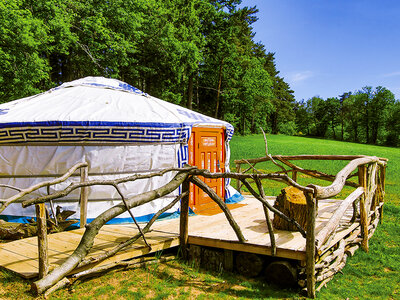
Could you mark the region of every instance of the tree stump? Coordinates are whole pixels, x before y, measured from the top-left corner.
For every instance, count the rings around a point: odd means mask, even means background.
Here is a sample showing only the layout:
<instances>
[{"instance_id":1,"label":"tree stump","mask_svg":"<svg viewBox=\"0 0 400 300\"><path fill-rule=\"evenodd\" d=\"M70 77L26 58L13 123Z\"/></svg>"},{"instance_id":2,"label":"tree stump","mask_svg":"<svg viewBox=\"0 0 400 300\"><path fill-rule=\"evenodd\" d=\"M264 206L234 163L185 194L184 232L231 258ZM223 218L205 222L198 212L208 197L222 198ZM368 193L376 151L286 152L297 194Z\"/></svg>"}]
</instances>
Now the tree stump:
<instances>
[{"instance_id":1,"label":"tree stump","mask_svg":"<svg viewBox=\"0 0 400 300\"><path fill-rule=\"evenodd\" d=\"M297 285L297 272L296 268L291 265L288 261L275 261L270 264L265 268L264 273L266 277L267 281L281 286L290 287Z\"/></svg>"},{"instance_id":2,"label":"tree stump","mask_svg":"<svg viewBox=\"0 0 400 300\"><path fill-rule=\"evenodd\" d=\"M236 257L236 269L238 273L247 277L255 277L259 275L263 269L265 258L262 256L256 254L250 253L240 252Z\"/></svg>"},{"instance_id":3,"label":"tree stump","mask_svg":"<svg viewBox=\"0 0 400 300\"><path fill-rule=\"evenodd\" d=\"M302 191L292 186L289 186L281 190L281 194L277 196L274 206L276 208L290 218L296 220L302 228L306 228L307 224L307 204L305 195ZM293 231L298 231L298 229L292 224L286 221L275 214L273 221L273 226L277 229Z\"/></svg>"},{"instance_id":4,"label":"tree stump","mask_svg":"<svg viewBox=\"0 0 400 300\"><path fill-rule=\"evenodd\" d=\"M224 252L222 249L212 248L204 248L202 251L202 255L201 266L206 269L209 270L220 272L224 269Z\"/></svg>"},{"instance_id":5,"label":"tree stump","mask_svg":"<svg viewBox=\"0 0 400 300\"><path fill-rule=\"evenodd\" d=\"M189 260L196 268L200 267L202 258L202 250L201 246L191 244L189 247L189 251L188 255Z\"/></svg>"}]
</instances>

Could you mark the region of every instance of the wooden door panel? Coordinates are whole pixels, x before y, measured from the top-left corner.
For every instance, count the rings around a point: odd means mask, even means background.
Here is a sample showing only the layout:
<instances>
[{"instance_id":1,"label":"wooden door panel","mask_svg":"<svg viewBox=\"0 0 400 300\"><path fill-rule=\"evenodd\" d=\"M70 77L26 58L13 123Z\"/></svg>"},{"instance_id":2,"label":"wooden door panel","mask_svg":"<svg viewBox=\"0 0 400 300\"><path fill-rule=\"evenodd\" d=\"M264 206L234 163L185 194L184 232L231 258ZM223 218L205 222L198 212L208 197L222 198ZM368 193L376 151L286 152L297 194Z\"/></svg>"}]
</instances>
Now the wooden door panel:
<instances>
[{"instance_id":1,"label":"wooden door panel","mask_svg":"<svg viewBox=\"0 0 400 300\"><path fill-rule=\"evenodd\" d=\"M211 172L224 172L224 135L223 128L193 128L191 138L189 142L189 163L203 169L207 169ZM192 185L191 187L190 205L195 207L201 205L213 202L202 190ZM224 200L224 179L210 179L199 177L211 188Z\"/></svg>"}]
</instances>

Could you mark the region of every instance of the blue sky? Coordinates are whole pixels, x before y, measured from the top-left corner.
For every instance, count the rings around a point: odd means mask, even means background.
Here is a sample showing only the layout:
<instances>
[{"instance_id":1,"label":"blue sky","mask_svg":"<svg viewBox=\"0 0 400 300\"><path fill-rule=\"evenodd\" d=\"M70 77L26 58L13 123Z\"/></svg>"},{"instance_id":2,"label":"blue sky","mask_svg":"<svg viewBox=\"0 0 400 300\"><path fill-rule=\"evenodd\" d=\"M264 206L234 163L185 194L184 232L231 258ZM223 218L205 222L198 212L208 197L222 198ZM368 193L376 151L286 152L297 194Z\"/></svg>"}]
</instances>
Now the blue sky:
<instances>
[{"instance_id":1,"label":"blue sky","mask_svg":"<svg viewBox=\"0 0 400 300\"><path fill-rule=\"evenodd\" d=\"M254 0L243 0L241 6L252 6L256 5L259 10L258 16L259 20L253 24L256 42L261 41L266 47L267 51L275 52L276 64L280 74L295 92L296 100L307 99L317 95L325 99L329 97L336 97L344 92L358 90L367 85L375 87L384 86L395 94L396 99L400 99L400 1L395 0Z\"/></svg>"}]
</instances>

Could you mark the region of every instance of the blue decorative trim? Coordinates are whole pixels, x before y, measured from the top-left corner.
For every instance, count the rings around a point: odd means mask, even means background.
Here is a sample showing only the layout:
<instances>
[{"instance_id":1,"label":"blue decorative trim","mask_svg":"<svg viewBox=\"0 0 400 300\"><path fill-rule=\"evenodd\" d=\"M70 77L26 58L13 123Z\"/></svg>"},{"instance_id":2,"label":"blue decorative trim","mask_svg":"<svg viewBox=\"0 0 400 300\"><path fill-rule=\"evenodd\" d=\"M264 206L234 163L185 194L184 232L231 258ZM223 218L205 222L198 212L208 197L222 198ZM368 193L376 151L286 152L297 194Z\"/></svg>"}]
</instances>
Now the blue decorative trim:
<instances>
[{"instance_id":1,"label":"blue decorative trim","mask_svg":"<svg viewBox=\"0 0 400 300\"><path fill-rule=\"evenodd\" d=\"M63 127L77 127L75 126L84 127L146 127L165 128L169 128L187 126L192 124L178 123L171 123L149 122L136 122L98 121L68 121L50 120L48 121L24 122L18 122L0 123L0 128L26 127L56 127L54 126Z\"/></svg>"},{"instance_id":2,"label":"blue decorative trim","mask_svg":"<svg viewBox=\"0 0 400 300\"><path fill-rule=\"evenodd\" d=\"M230 178L225 178L225 199L227 199L231 197L231 194L229 188L230 182Z\"/></svg>"},{"instance_id":3,"label":"blue decorative trim","mask_svg":"<svg viewBox=\"0 0 400 300\"><path fill-rule=\"evenodd\" d=\"M205 122L212 122L212 119L209 117L193 111L180 109L177 109L177 112L182 115L187 117L193 120Z\"/></svg>"},{"instance_id":4,"label":"blue decorative trim","mask_svg":"<svg viewBox=\"0 0 400 300\"><path fill-rule=\"evenodd\" d=\"M147 143L151 142L166 143L187 143L191 130L190 126L182 124L140 123L106 122L94 122L90 121L78 122L48 121L50 122L5 123L0 124L0 144L9 143L72 143L140 143Z\"/></svg>"},{"instance_id":5,"label":"blue decorative trim","mask_svg":"<svg viewBox=\"0 0 400 300\"><path fill-rule=\"evenodd\" d=\"M185 164L188 164L189 156L188 143L189 139L188 137L186 143L181 143L181 144L177 152L178 163L178 167L180 168L184 167ZM178 189L179 196L182 192L182 186L180 185ZM192 135L191 134L191 127L188 136L189 137Z\"/></svg>"},{"instance_id":6,"label":"blue decorative trim","mask_svg":"<svg viewBox=\"0 0 400 300\"><path fill-rule=\"evenodd\" d=\"M107 84L88 81L83 81L79 83L79 86L90 86L103 88L107 88L111 89L124 91L140 95L147 96L148 94L133 86L121 81L113 79L108 79L109 81L110 82L115 84ZM57 87L50 90L50 91L54 91L59 89L72 87L76 87L76 85L70 85L71 82L67 82Z\"/></svg>"},{"instance_id":7,"label":"blue decorative trim","mask_svg":"<svg viewBox=\"0 0 400 300\"><path fill-rule=\"evenodd\" d=\"M230 126L226 128L226 140L229 141L230 141L234 133L234 128L231 126Z\"/></svg>"}]
</instances>

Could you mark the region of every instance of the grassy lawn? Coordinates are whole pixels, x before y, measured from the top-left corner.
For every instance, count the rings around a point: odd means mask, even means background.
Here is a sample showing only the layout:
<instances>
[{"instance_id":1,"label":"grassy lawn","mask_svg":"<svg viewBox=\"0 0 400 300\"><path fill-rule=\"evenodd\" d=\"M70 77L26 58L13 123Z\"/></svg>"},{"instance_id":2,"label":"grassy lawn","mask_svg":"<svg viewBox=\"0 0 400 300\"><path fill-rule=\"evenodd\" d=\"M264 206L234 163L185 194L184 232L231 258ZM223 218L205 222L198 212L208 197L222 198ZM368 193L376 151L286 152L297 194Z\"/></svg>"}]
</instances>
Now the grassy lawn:
<instances>
[{"instance_id":1,"label":"grassy lawn","mask_svg":"<svg viewBox=\"0 0 400 300\"><path fill-rule=\"evenodd\" d=\"M307 138L269 135L268 139L269 153L286 155L303 154L357 154L374 155L388 158L386 189L386 201L383 220L370 241L370 252L357 251L354 257L348 259L346 267L316 296L320 299L400 299L400 180L398 171L400 167L400 149ZM143 299L224 299L239 298L246 299L285 298L294 299L301 298L298 290L288 290L265 283L262 278L250 279L228 273L208 272L177 261L173 261L163 264L153 265L145 269L111 272L99 277L79 283L71 289L60 290L52 295L50 299ZM233 160L240 158L253 158L265 155L265 145L261 135L234 137L231 143L232 156L231 161L234 170ZM29 292L29 281L22 279L7 271L0 271L0 299L34 299ZM327 162L297 162L301 166L319 170L333 175L347 163ZM266 193L270 195L278 194L282 186L274 182L266 184ZM260 165L261 169L273 171L277 168L270 163ZM303 184L308 183L309 178L301 177L299 181ZM322 181L316 184L328 184Z\"/></svg>"},{"instance_id":2,"label":"grassy lawn","mask_svg":"<svg viewBox=\"0 0 400 300\"><path fill-rule=\"evenodd\" d=\"M400 299L400 172L400 148L383 147L318 139L277 135L268 135L268 153L273 155L324 154L373 155L389 159L387 170L385 203L382 223L378 227L370 242L370 253L365 253L361 250L357 251L354 257L348 259L342 274L337 274L331 282L317 294L317 298L324 299L368 299ZM261 135L239 137L233 137L231 144L232 158L231 156L232 169L234 169L233 159L261 157L265 155L265 144ZM332 161L296 162L297 165L333 174L337 173L347 162L341 163ZM278 183L270 182L266 186L266 194L278 195L282 186ZM269 163L264 163L261 168L268 170L277 170L277 167ZM308 178L300 178L300 183L304 184ZM329 185L329 183L320 182L319 184Z\"/></svg>"}]
</instances>

